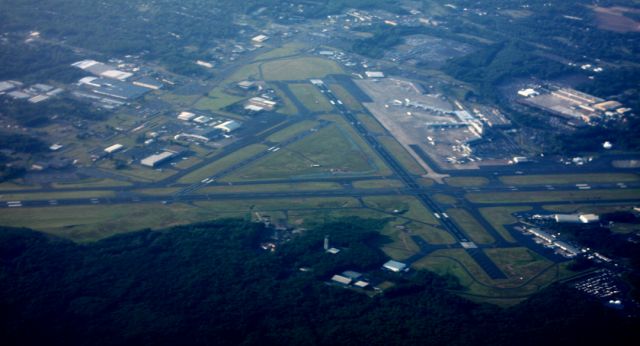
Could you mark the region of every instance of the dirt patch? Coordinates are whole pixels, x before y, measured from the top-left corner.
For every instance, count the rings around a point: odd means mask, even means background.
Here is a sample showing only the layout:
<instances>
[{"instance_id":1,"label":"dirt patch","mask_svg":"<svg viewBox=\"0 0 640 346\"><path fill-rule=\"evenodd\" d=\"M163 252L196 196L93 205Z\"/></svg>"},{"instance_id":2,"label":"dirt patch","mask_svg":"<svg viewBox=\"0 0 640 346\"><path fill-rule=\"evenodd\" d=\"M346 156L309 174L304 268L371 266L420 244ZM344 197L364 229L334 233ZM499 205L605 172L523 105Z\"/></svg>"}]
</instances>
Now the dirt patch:
<instances>
[{"instance_id":1,"label":"dirt patch","mask_svg":"<svg viewBox=\"0 0 640 346\"><path fill-rule=\"evenodd\" d=\"M616 7L592 7L596 15L596 21L598 28L621 33L640 32L640 22L626 16L624 15L627 13L633 13L637 14L640 13L640 9L636 9L632 8L615 6Z\"/></svg>"}]
</instances>

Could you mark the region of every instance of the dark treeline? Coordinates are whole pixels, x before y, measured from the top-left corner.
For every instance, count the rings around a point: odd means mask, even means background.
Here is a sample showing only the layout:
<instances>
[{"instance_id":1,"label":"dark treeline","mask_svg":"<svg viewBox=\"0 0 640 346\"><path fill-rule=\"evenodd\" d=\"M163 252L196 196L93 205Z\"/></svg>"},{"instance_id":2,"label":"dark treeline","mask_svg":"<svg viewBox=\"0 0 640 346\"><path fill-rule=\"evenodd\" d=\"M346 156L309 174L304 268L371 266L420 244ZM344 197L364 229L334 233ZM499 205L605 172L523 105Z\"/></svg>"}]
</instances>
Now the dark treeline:
<instances>
[{"instance_id":1,"label":"dark treeline","mask_svg":"<svg viewBox=\"0 0 640 346\"><path fill-rule=\"evenodd\" d=\"M260 225L238 220L229 220L177 227L162 232L145 231L117 236L94 243L79 245L29 230L4 228L0 232L0 335L5 345L105 345L128 344L161 345L189 344L244 345L298 344L321 345L480 345L601 344L634 345L636 321L622 317L564 286L554 286L515 307L507 309L473 303L446 291L453 286L450 280L424 271L405 277L381 273L377 268L386 259L375 246L379 222L355 219L335 222L305 232L274 253L259 250L258 244L271 232ZM395 281L397 286L374 298L345 289L324 284L332 273L346 269L371 270ZM347 247L336 257L322 252L322 238L330 234L334 246ZM310 271L298 271L299 266L309 267Z\"/></svg>"},{"instance_id":2,"label":"dark treeline","mask_svg":"<svg viewBox=\"0 0 640 346\"><path fill-rule=\"evenodd\" d=\"M92 108L89 103L83 102L67 97L57 97L47 101L35 104L22 100L0 99L0 115L4 115L12 118L23 126L34 127L45 125L49 122L51 117L56 116L70 120L75 120L79 119L95 121L96 120L104 120L108 114L104 111Z\"/></svg>"}]
</instances>

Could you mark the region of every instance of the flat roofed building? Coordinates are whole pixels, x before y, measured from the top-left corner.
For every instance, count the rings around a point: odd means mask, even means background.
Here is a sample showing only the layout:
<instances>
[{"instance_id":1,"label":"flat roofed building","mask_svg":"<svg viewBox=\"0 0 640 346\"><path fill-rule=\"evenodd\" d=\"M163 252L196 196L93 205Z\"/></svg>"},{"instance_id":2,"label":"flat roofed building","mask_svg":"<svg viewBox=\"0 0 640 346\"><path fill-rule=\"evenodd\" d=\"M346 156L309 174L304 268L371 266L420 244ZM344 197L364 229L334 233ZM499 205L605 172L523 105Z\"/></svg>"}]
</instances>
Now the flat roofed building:
<instances>
[{"instance_id":1,"label":"flat roofed building","mask_svg":"<svg viewBox=\"0 0 640 346\"><path fill-rule=\"evenodd\" d=\"M385 76L383 72L377 71L366 71L365 73L368 78L384 78Z\"/></svg>"},{"instance_id":2,"label":"flat roofed building","mask_svg":"<svg viewBox=\"0 0 640 346\"><path fill-rule=\"evenodd\" d=\"M101 73L100 72L100 76L117 80L124 81L134 75L131 73L113 69L112 70L108 70Z\"/></svg>"},{"instance_id":3,"label":"flat roofed building","mask_svg":"<svg viewBox=\"0 0 640 346\"><path fill-rule=\"evenodd\" d=\"M330 279L333 281L344 285L348 285L351 284L352 280L353 279L340 275L336 274Z\"/></svg>"},{"instance_id":4,"label":"flat roofed building","mask_svg":"<svg viewBox=\"0 0 640 346\"><path fill-rule=\"evenodd\" d=\"M0 93L2 93L13 89L15 86L14 84L8 81L0 81Z\"/></svg>"},{"instance_id":5,"label":"flat roofed building","mask_svg":"<svg viewBox=\"0 0 640 346\"><path fill-rule=\"evenodd\" d=\"M153 168L167 161L172 158L175 154L171 152L165 151L159 154L157 154L151 155L141 160L141 165Z\"/></svg>"},{"instance_id":6,"label":"flat roofed building","mask_svg":"<svg viewBox=\"0 0 640 346\"><path fill-rule=\"evenodd\" d=\"M143 77L131 83L135 84L134 85L142 87L153 90L158 90L162 88L163 84L159 82L152 78L147 77Z\"/></svg>"},{"instance_id":7,"label":"flat roofed building","mask_svg":"<svg viewBox=\"0 0 640 346\"><path fill-rule=\"evenodd\" d=\"M183 111L177 116L178 120L187 121L189 121L196 117L197 116L193 113L185 111Z\"/></svg>"},{"instance_id":8,"label":"flat roofed building","mask_svg":"<svg viewBox=\"0 0 640 346\"><path fill-rule=\"evenodd\" d=\"M87 77L80 79L79 84L84 85L89 88L95 93L101 95L123 100L136 99L149 92L149 90L132 84L115 79L111 79L90 77Z\"/></svg>"},{"instance_id":9,"label":"flat roofed building","mask_svg":"<svg viewBox=\"0 0 640 346\"><path fill-rule=\"evenodd\" d=\"M104 149L105 152L109 154L111 154L121 150L125 147L124 146L120 144L115 144L113 145L108 147Z\"/></svg>"},{"instance_id":10,"label":"flat roofed building","mask_svg":"<svg viewBox=\"0 0 640 346\"><path fill-rule=\"evenodd\" d=\"M277 103L277 102L269 100L268 100L262 97L254 97L250 99L249 98L248 104L263 108L263 109L271 111L272 110L276 107Z\"/></svg>"},{"instance_id":11,"label":"flat roofed building","mask_svg":"<svg viewBox=\"0 0 640 346\"><path fill-rule=\"evenodd\" d=\"M528 89L523 89L518 91L518 95L522 96L523 97L530 97L539 95L539 93L535 90L531 88L526 88Z\"/></svg>"},{"instance_id":12,"label":"flat roofed building","mask_svg":"<svg viewBox=\"0 0 640 346\"><path fill-rule=\"evenodd\" d=\"M227 133L233 132L241 127L240 123L234 120L229 120L215 126L214 128L219 129Z\"/></svg>"},{"instance_id":13,"label":"flat roofed building","mask_svg":"<svg viewBox=\"0 0 640 346\"><path fill-rule=\"evenodd\" d=\"M559 223L581 223L580 216L577 214L555 214L554 217L555 221Z\"/></svg>"},{"instance_id":14,"label":"flat roofed building","mask_svg":"<svg viewBox=\"0 0 640 346\"><path fill-rule=\"evenodd\" d=\"M383 265L383 268L389 270L393 272L398 272L403 271L407 269L407 265L404 263L393 260L390 260Z\"/></svg>"},{"instance_id":15,"label":"flat roofed building","mask_svg":"<svg viewBox=\"0 0 640 346\"><path fill-rule=\"evenodd\" d=\"M360 280L356 282L355 281L354 286L361 288L365 288L369 286L369 283L366 281Z\"/></svg>"},{"instance_id":16,"label":"flat roofed building","mask_svg":"<svg viewBox=\"0 0 640 346\"><path fill-rule=\"evenodd\" d=\"M347 277L353 280L356 280L362 277L362 274L358 272L349 270L341 273L342 276Z\"/></svg>"},{"instance_id":17,"label":"flat roofed building","mask_svg":"<svg viewBox=\"0 0 640 346\"><path fill-rule=\"evenodd\" d=\"M257 43L262 43L268 40L269 38L268 36L261 34L252 38L252 42Z\"/></svg>"},{"instance_id":18,"label":"flat roofed building","mask_svg":"<svg viewBox=\"0 0 640 346\"><path fill-rule=\"evenodd\" d=\"M583 223L591 223L598 222L599 220L599 216L595 214L581 214L579 217L580 221Z\"/></svg>"}]
</instances>

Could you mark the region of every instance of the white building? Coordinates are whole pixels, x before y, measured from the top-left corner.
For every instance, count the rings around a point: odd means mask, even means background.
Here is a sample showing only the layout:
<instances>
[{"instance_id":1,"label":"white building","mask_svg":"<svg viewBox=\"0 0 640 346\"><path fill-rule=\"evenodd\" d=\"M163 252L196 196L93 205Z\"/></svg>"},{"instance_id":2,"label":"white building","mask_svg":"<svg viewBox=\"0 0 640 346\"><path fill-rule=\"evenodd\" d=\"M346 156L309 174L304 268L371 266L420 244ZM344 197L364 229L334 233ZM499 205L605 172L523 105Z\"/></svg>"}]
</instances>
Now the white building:
<instances>
[{"instance_id":1,"label":"white building","mask_svg":"<svg viewBox=\"0 0 640 346\"><path fill-rule=\"evenodd\" d=\"M184 111L180 113L177 118L182 121L189 121L193 119L196 115L193 113Z\"/></svg>"},{"instance_id":2,"label":"white building","mask_svg":"<svg viewBox=\"0 0 640 346\"><path fill-rule=\"evenodd\" d=\"M536 96L540 95L539 94L537 91L531 88L526 88L528 89L522 89L518 91L518 95L519 95L526 98Z\"/></svg>"},{"instance_id":3,"label":"white building","mask_svg":"<svg viewBox=\"0 0 640 346\"><path fill-rule=\"evenodd\" d=\"M268 36L260 34L252 38L252 42L257 43L262 43L268 40L269 38Z\"/></svg>"},{"instance_id":4,"label":"white building","mask_svg":"<svg viewBox=\"0 0 640 346\"><path fill-rule=\"evenodd\" d=\"M384 78L385 76L383 72L377 71L366 71L365 73L368 78Z\"/></svg>"},{"instance_id":5,"label":"white building","mask_svg":"<svg viewBox=\"0 0 640 346\"><path fill-rule=\"evenodd\" d=\"M383 265L383 269L385 269L389 270L393 272L399 272L404 271L408 269L406 264L398 261L390 260Z\"/></svg>"},{"instance_id":6,"label":"white building","mask_svg":"<svg viewBox=\"0 0 640 346\"><path fill-rule=\"evenodd\" d=\"M144 166L151 167L153 168L162 163L172 158L175 154L171 152L167 151L162 152L162 153L149 156L141 160L141 164Z\"/></svg>"},{"instance_id":7,"label":"white building","mask_svg":"<svg viewBox=\"0 0 640 346\"><path fill-rule=\"evenodd\" d=\"M104 149L104 153L105 152L108 154L112 154L121 150L125 147L124 146L120 144L115 144L113 145L108 147Z\"/></svg>"},{"instance_id":8,"label":"white building","mask_svg":"<svg viewBox=\"0 0 640 346\"><path fill-rule=\"evenodd\" d=\"M219 129L227 133L233 132L234 131L241 127L240 123L234 120L229 120L213 127Z\"/></svg>"},{"instance_id":9,"label":"white building","mask_svg":"<svg viewBox=\"0 0 640 346\"><path fill-rule=\"evenodd\" d=\"M351 284L352 280L353 279L340 275L336 274L330 279L333 281L344 285L348 285Z\"/></svg>"},{"instance_id":10,"label":"white building","mask_svg":"<svg viewBox=\"0 0 640 346\"><path fill-rule=\"evenodd\" d=\"M599 221L599 216L595 214L581 214L579 217L580 221L583 223L594 223Z\"/></svg>"}]
</instances>

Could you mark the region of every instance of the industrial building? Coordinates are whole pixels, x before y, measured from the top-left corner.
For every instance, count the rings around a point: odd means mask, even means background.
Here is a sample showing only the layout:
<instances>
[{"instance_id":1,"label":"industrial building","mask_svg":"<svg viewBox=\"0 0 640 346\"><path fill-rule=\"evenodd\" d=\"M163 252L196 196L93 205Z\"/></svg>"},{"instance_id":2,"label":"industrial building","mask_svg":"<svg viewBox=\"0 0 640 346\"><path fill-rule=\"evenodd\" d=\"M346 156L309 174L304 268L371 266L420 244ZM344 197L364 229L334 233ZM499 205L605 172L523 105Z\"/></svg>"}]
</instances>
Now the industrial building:
<instances>
[{"instance_id":1,"label":"industrial building","mask_svg":"<svg viewBox=\"0 0 640 346\"><path fill-rule=\"evenodd\" d=\"M152 78L146 77L142 77L132 82L133 85L153 90L157 90L161 89L164 85L160 82L159 82Z\"/></svg>"},{"instance_id":2,"label":"industrial building","mask_svg":"<svg viewBox=\"0 0 640 346\"><path fill-rule=\"evenodd\" d=\"M599 216L595 214L554 214L553 218L554 218L557 223L594 223L599 221Z\"/></svg>"},{"instance_id":3,"label":"industrial building","mask_svg":"<svg viewBox=\"0 0 640 346\"><path fill-rule=\"evenodd\" d=\"M229 120L215 126L214 128L219 129L227 133L233 132L241 127L241 123L238 122L234 120Z\"/></svg>"},{"instance_id":4,"label":"industrial building","mask_svg":"<svg viewBox=\"0 0 640 346\"><path fill-rule=\"evenodd\" d=\"M365 74L368 78L384 78L385 76L383 72L377 71L366 71Z\"/></svg>"},{"instance_id":5,"label":"industrial building","mask_svg":"<svg viewBox=\"0 0 640 346\"><path fill-rule=\"evenodd\" d=\"M245 108L252 106L252 110L264 110L271 111L277 106L277 102L263 98L264 97L254 97L250 99L249 99Z\"/></svg>"},{"instance_id":6,"label":"industrial building","mask_svg":"<svg viewBox=\"0 0 640 346\"><path fill-rule=\"evenodd\" d=\"M523 104L544 110L554 115L568 119L573 125L589 124L593 124L596 120L627 113L630 110L623 108L622 104L616 101L606 100L573 89L550 85L545 87L520 89L517 93L520 97L517 101ZM576 121L579 123L572 123Z\"/></svg>"},{"instance_id":7,"label":"industrial building","mask_svg":"<svg viewBox=\"0 0 640 346\"><path fill-rule=\"evenodd\" d=\"M151 155L141 160L141 165L149 167L154 168L163 163L173 158L176 154L172 152L168 151L164 151L164 152L157 154Z\"/></svg>"},{"instance_id":8,"label":"industrial building","mask_svg":"<svg viewBox=\"0 0 640 346\"><path fill-rule=\"evenodd\" d=\"M121 144L115 144L113 145L108 147L104 149L104 153L105 152L108 154L112 154L119 151L123 149L125 147Z\"/></svg>"},{"instance_id":9,"label":"industrial building","mask_svg":"<svg viewBox=\"0 0 640 346\"><path fill-rule=\"evenodd\" d=\"M133 74L129 72L120 71L113 67L97 61L93 60L84 60L71 64L75 67L91 73L97 76L107 78L124 81L133 76Z\"/></svg>"},{"instance_id":10,"label":"industrial building","mask_svg":"<svg viewBox=\"0 0 640 346\"><path fill-rule=\"evenodd\" d=\"M185 111L183 111L178 115L177 119L183 121L190 121L196 117L197 116L193 113Z\"/></svg>"},{"instance_id":11,"label":"industrial building","mask_svg":"<svg viewBox=\"0 0 640 346\"><path fill-rule=\"evenodd\" d=\"M408 270L407 264L393 260L391 260L385 263L384 263L382 268L393 272L399 272Z\"/></svg>"},{"instance_id":12,"label":"industrial building","mask_svg":"<svg viewBox=\"0 0 640 346\"><path fill-rule=\"evenodd\" d=\"M78 84L91 90L93 93L121 100L132 100L140 97L149 92L149 89L133 85L119 80L94 77L86 77L79 80Z\"/></svg>"},{"instance_id":13,"label":"industrial building","mask_svg":"<svg viewBox=\"0 0 640 346\"><path fill-rule=\"evenodd\" d=\"M252 42L254 43L258 43L259 44L264 42L268 40L269 38L268 36L261 34L252 38Z\"/></svg>"}]
</instances>

